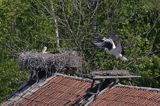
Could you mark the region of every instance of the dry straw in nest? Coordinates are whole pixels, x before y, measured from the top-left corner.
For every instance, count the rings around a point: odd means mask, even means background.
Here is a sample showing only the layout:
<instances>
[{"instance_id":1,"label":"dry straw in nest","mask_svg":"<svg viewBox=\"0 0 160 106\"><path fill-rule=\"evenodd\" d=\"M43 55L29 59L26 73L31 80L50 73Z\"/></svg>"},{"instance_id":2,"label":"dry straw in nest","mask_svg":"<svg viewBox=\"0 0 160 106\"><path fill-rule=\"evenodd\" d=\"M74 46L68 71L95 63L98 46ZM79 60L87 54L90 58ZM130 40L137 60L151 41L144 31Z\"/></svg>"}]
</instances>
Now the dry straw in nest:
<instances>
[{"instance_id":1,"label":"dry straw in nest","mask_svg":"<svg viewBox=\"0 0 160 106\"><path fill-rule=\"evenodd\" d=\"M63 51L65 52L56 53L54 54L50 53L46 53L30 52L23 52L19 54L18 58L18 62L21 68L30 69L28 70L35 71L45 70L48 71L52 71L52 73L56 72L60 72L65 70L66 69L72 69L81 70L82 68L82 57L77 53L79 52L73 51Z\"/></svg>"}]
</instances>

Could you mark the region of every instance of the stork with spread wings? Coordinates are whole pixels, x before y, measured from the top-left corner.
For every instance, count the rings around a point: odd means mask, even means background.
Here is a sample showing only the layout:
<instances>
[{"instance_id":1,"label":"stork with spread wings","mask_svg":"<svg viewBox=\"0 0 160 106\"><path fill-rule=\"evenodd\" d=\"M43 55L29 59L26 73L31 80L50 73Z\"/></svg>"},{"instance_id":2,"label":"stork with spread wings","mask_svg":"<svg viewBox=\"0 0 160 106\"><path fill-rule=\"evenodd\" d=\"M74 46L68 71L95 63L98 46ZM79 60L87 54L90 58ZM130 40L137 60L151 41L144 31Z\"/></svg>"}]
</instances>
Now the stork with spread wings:
<instances>
[{"instance_id":1,"label":"stork with spread wings","mask_svg":"<svg viewBox=\"0 0 160 106\"><path fill-rule=\"evenodd\" d=\"M104 48L104 49L107 53L112 55L116 57L116 58L120 58L122 60L127 61L127 58L122 55L124 55L124 51L123 47L119 38L115 33L110 32L108 33L109 37L110 38L107 38L103 37L103 39L99 38L95 38L93 42L97 47Z\"/></svg>"}]
</instances>

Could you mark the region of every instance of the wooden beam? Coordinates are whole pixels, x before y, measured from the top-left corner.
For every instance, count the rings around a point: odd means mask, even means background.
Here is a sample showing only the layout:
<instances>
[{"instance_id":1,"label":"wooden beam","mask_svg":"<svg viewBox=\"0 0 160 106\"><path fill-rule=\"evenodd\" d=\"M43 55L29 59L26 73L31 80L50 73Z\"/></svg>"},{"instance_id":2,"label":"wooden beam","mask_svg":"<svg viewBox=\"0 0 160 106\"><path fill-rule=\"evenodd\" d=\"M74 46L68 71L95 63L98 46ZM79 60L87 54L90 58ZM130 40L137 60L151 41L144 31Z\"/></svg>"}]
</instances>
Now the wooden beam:
<instances>
[{"instance_id":1,"label":"wooden beam","mask_svg":"<svg viewBox=\"0 0 160 106\"><path fill-rule=\"evenodd\" d=\"M129 76L94 76L93 79L122 79L135 78L140 78L142 76L136 76L133 75Z\"/></svg>"},{"instance_id":2,"label":"wooden beam","mask_svg":"<svg viewBox=\"0 0 160 106\"><path fill-rule=\"evenodd\" d=\"M107 71L103 70L105 71L93 71L91 74L94 76L129 76L133 74L130 74L128 70L105 70Z\"/></svg>"}]
</instances>

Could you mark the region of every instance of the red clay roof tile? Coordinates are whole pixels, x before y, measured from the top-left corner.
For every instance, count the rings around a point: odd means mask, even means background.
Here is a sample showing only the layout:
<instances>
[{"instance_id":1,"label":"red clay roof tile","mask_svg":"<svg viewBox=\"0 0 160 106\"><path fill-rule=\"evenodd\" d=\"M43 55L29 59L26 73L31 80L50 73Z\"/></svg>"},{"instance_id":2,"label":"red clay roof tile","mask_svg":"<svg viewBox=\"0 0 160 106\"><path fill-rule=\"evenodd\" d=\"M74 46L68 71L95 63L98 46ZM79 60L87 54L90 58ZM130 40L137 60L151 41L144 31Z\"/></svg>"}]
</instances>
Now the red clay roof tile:
<instances>
[{"instance_id":1,"label":"red clay roof tile","mask_svg":"<svg viewBox=\"0 0 160 106\"><path fill-rule=\"evenodd\" d=\"M72 105L83 96L86 94L86 90L90 88L91 84L91 82L90 81L82 80L74 78L61 75L57 75L49 81L48 82L45 86L40 87L37 91L28 96L24 97L21 101L15 104L16 105L18 105L25 106L23 105L34 106L46 105L51 106L61 106Z\"/></svg>"},{"instance_id":2,"label":"red clay roof tile","mask_svg":"<svg viewBox=\"0 0 160 106\"><path fill-rule=\"evenodd\" d=\"M37 86L39 89L36 91L31 89L31 91L30 90L25 90L27 91L18 99L17 100L19 101L14 100L14 104L12 105L19 106L69 106L74 105L77 101L82 100L83 95L86 95L86 91L90 88L91 84L91 82L85 80L67 76L61 75L56 75L48 80L47 83L42 84L42 86ZM156 89L139 87L129 86L120 85L116 85L111 88L103 91L102 91L93 102L89 101L90 105L91 106L160 106L160 90ZM25 95L26 92L28 94L28 92L31 92L31 94L32 95Z\"/></svg>"},{"instance_id":3,"label":"red clay roof tile","mask_svg":"<svg viewBox=\"0 0 160 106\"><path fill-rule=\"evenodd\" d=\"M99 96L97 97L98 98L89 105L94 106L124 106L147 106L145 105L152 106L160 106L160 90L157 90L137 87L137 88L132 86L132 87L127 86L123 86L117 85L119 86L116 86L108 90L107 90Z\"/></svg>"}]
</instances>

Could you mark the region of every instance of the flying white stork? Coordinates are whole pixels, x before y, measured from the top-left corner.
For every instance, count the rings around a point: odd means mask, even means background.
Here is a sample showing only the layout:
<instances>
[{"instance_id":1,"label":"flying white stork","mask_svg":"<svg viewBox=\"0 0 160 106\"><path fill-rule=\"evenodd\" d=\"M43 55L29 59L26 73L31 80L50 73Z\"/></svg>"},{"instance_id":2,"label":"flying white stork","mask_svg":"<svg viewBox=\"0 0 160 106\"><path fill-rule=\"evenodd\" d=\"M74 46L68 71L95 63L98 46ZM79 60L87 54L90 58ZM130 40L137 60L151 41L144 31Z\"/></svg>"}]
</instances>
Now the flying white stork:
<instances>
[{"instance_id":1,"label":"flying white stork","mask_svg":"<svg viewBox=\"0 0 160 106\"><path fill-rule=\"evenodd\" d=\"M110 38L107 38L103 37L103 39L99 38L95 38L93 42L97 47L104 48L104 49L107 53L112 55L116 57L118 59L120 59L124 61L127 61L127 58L123 56L124 54L124 50L122 46L121 42L118 36L115 34L111 32L108 33L109 37Z\"/></svg>"}]
</instances>

